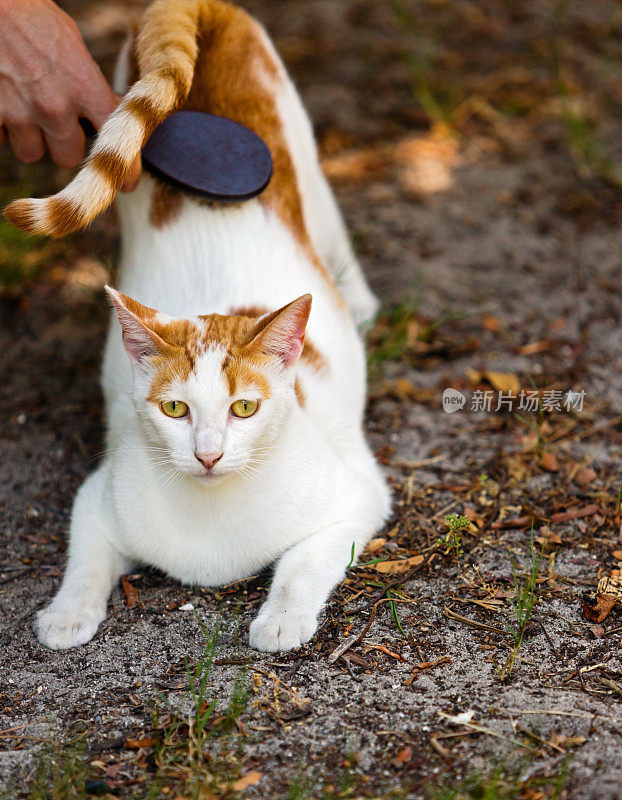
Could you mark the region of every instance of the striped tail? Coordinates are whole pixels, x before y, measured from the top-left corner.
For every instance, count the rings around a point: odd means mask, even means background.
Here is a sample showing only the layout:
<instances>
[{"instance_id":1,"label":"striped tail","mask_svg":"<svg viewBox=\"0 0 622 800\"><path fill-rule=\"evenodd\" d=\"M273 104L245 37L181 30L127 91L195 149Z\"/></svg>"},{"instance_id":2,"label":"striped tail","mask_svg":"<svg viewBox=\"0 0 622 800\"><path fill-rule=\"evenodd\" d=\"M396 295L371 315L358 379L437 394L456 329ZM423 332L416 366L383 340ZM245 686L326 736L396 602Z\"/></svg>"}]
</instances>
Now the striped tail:
<instances>
[{"instance_id":1,"label":"striped tail","mask_svg":"<svg viewBox=\"0 0 622 800\"><path fill-rule=\"evenodd\" d=\"M84 228L112 203L130 167L154 129L184 102L191 88L198 51L197 38L201 15L206 4L200 0L157 0L143 15L137 41L137 52L141 76L103 125L83 166L71 182L58 194L42 199L21 199L13 202L3 211L7 220L21 229L34 233L60 237Z\"/></svg>"}]
</instances>

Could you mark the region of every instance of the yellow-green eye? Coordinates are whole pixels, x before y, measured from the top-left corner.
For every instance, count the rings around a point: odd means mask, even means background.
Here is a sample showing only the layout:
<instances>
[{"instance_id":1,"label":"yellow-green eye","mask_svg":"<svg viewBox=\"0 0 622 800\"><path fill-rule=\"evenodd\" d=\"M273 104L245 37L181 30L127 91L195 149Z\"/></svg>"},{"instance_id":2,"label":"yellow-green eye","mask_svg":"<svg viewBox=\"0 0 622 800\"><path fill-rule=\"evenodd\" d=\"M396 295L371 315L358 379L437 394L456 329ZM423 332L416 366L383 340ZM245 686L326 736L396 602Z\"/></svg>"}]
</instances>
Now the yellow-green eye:
<instances>
[{"instance_id":1,"label":"yellow-green eye","mask_svg":"<svg viewBox=\"0 0 622 800\"><path fill-rule=\"evenodd\" d=\"M247 418L255 414L259 406L259 403L255 401L241 399L234 402L231 406L231 412L234 416L242 418Z\"/></svg>"},{"instance_id":2,"label":"yellow-green eye","mask_svg":"<svg viewBox=\"0 0 622 800\"><path fill-rule=\"evenodd\" d=\"M188 412L188 408L187 404L181 401L173 400L161 403L160 407L164 414L173 418L183 418Z\"/></svg>"}]
</instances>

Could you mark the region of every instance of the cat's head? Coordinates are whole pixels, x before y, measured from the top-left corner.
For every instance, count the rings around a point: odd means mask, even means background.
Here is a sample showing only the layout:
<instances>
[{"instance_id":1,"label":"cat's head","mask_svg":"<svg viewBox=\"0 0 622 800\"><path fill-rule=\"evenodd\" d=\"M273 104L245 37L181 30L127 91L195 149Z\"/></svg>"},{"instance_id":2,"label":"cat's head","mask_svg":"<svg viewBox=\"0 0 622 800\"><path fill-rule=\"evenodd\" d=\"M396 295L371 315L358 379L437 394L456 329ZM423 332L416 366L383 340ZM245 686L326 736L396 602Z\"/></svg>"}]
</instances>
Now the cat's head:
<instances>
[{"instance_id":1,"label":"cat's head","mask_svg":"<svg viewBox=\"0 0 622 800\"><path fill-rule=\"evenodd\" d=\"M122 329L123 342L132 365L134 405L155 460L208 483L234 473L251 474L264 459L295 402L295 364L303 349L305 330L311 307L311 296L307 294L276 311L259 315L251 309L232 315L208 315L190 318L172 317L145 306L107 286Z\"/></svg>"}]
</instances>

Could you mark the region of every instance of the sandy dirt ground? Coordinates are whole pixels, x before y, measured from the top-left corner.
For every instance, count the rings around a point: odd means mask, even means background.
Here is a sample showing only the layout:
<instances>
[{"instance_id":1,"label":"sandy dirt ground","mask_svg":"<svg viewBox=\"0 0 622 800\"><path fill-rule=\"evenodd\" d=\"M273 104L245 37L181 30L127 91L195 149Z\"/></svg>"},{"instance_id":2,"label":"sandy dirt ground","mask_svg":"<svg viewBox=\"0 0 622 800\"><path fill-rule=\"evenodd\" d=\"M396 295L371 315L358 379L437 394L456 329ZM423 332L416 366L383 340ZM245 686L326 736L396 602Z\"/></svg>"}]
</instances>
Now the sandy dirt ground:
<instances>
[{"instance_id":1,"label":"sandy dirt ground","mask_svg":"<svg viewBox=\"0 0 622 800\"><path fill-rule=\"evenodd\" d=\"M369 436L394 488L394 516L326 606L318 635L300 651L273 656L247 648L248 625L267 592L269 574L216 591L182 586L153 570L132 575L113 594L107 619L92 642L74 651L52 653L38 644L31 629L33 614L49 600L61 580L71 499L102 453L102 407L97 373L108 314L101 286L114 275L116 225L112 214L96 222L87 234L59 243L12 240L2 228L0 318L0 498L2 550L0 572L0 779L8 797L136 796L256 798L413 797L622 799L622 603L613 601L621 573L622 191L615 165L622 162L622 12L616 3L381 2L377 0L258 0L248 6L265 22L292 73L314 120L326 170L340 200L363 265L385 309L370 336ZM166 749L166 723L190 711L187 668L200 664L206 641L202 626L221 628L205 699L218 701L201 769L205 786L191 795L192 760ZM139 3L65 3L78 19L92 51L107 71ZM25 171L2 153L3 199L62 185L68 175L45 164ZM520 648L515 645L517 586L526 585L534 557L536 602ZM537 394L541 412L497 407L498 391ZM225 731L228 705L243 681L248 702ZM464 408L451 414L443 410L442 395L448 387L464 395ZM451 513L469 518L454 548L447 541ZM61 791L53 766L79 777ZM599 579L611 578L609 594L595 596ZM472 409L485 396L493 398L490 411Z\"/></svg>"}]
</instances>

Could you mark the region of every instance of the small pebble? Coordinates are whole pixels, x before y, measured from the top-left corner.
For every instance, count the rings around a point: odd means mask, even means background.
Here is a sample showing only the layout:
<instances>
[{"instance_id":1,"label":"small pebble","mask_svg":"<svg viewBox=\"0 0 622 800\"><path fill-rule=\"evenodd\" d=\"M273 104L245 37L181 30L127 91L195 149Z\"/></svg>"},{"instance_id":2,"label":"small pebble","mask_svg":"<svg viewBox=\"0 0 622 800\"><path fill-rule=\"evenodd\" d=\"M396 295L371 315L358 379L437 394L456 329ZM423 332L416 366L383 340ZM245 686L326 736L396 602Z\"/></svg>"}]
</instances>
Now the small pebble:
<instances>
[{"instance_id":1,"label":"small pebble","mask_svg":"<svg viewBox=\"0 0 622 800\"><path fill-rule=\"evenodd\" d=\"M180 606L179 609L181 611L190 611L194 610L194 605L191 603L184 603L186 604Z\"/></svg>"}]
</instances>

